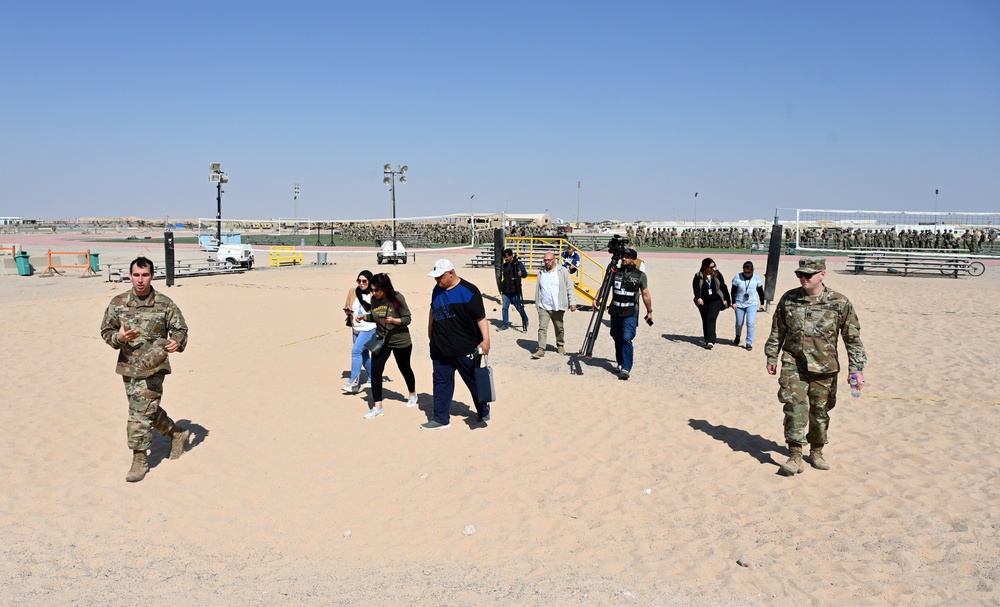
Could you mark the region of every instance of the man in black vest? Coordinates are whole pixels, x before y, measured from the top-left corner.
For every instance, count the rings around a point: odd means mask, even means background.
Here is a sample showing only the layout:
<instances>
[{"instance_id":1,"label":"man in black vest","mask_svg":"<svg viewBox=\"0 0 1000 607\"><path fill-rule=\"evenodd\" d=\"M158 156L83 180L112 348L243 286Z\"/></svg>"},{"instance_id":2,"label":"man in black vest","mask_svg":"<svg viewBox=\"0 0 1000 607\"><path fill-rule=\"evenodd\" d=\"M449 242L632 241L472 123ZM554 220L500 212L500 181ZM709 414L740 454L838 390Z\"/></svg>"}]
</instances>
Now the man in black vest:
<instances>
[{"instance_id":1,"label":"man in black vest","mask_svg":"<svg viewBox=\"0 0 1000 607\"><path fill-rule=\"evenodd\" d=\"M646 310L645 320L648 324L652 324L651 296L647 286L647 275L635 266L637 255L635 249L629 248L623 252L620 266L614 274L612 284L612 296L609 307L611 334L614 341L617 366L613 371L623 380L628 380L633 364L633 347L632 342L636 333L638 321L640 295Z\"/></svg>"}]
</instances>

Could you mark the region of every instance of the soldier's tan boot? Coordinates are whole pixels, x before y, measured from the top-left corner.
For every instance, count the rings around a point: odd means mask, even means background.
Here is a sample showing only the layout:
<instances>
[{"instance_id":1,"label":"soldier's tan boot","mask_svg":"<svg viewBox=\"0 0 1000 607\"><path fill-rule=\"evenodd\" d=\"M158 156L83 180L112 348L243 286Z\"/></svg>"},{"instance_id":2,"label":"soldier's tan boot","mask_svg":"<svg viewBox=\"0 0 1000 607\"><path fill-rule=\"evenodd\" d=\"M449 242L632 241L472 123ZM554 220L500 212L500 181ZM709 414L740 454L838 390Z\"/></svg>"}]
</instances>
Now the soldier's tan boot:
<instances>
[{"instance_id":1,"label":"soldier's tan boot","mask_svg":"<svg viewBox=\"0 0 1000 607\"><path fill-rule=\"evenodd\" d=\"M811 466L819 470L829 470L830 468L823 455L823 449L824 445L811 444L809 458Z\"/></svg>"},{"instance_id":2,"label":"soldier's tan boot","mask_svg":"<svg viewBox=\"0 0 1000 607\"><path fill-rule=\"evenodd\" d=\"M171 448L169 456L171 460L177 459L183 455L185 446L191 431L175 426L171 434Z\"/></svg>"},{"instance_id":3,"label":"soldier's tan boot","mask_svg":"<svg viewBox=\"0 0 1000 607\"><path fill-rule=\"evenodd\" d=\"M145 450L140 451L133 451L133 458L131 467L126 476L126 482L137 482L142 481L148 471L147 455Z\"/></svg>"},{"instance_id":4,"label":"soldier's tan boot","mask_svg":"<svg viewBox=\"0 0 1000 607\"><path fill-rule=\"evenodd\" d=\"M793 476L804 471L803 460L803 450L802 445L794 444L789 443L788 448L790 455L789 459L784 463L780 465L781 471L788 476Z\"/></svg>"}]
</instances>

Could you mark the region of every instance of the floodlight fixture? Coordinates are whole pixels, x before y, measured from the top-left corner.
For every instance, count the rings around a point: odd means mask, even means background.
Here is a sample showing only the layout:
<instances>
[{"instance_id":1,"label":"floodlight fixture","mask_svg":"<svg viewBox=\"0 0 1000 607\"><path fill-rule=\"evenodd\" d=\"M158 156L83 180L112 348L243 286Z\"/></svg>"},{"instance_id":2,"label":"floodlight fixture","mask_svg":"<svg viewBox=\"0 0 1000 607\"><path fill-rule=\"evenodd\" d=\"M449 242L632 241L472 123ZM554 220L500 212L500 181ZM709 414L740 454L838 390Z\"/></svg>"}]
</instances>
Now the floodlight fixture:
<instances>
[{"instance_id":1,"label":"floodlight fixture","mask_svg":"<svg viewBox=\"0 0 1000 607\"><path fill-rule=\"evenodd\" d=\"M393 169L391 164L385 164L383 168L384 173L383 184L391 186L391 210L392 214L391 229L391 238L393 251L396 251L396 243L397 239L396 232L395 186L396 176L399 175L399 184L405 184L408 180L403 174L408 171L408 165L397 166L396 170Z\"/></svg>"},{"instance_id":2,"label":"floodlight fixture","mask_svg":"<svg viewBox=\"0 0 1000 607\"><path fill-rule=\"evenodd\" d=\"M229 178L221 169L221 163L213 162L210 165L210 172L209 179L211 183L215 183L217 188L217 235L216 237L217 243L221 245L221 203L222 185L229 182Z\"/></svg>"}]
</instances>

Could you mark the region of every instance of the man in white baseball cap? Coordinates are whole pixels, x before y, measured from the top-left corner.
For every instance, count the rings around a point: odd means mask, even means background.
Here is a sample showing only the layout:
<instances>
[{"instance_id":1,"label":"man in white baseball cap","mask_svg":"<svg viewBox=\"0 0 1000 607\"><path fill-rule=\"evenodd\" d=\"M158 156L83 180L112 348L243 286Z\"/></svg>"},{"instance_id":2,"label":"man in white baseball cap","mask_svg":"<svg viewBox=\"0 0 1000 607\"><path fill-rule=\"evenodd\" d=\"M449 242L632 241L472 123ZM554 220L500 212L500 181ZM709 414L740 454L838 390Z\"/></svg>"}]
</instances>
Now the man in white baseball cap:
<instances>
[{"instance_id":1,"label":"man in white baseball cap","mask_svg":"<svg viewBox=\"0 0 1000 607\"><path fill-rule=\"evenodd\" d=\"M479 401L475 370L479 363L478 357L469 355L475 353L488 354L490 350L490 336L483 299L480 290L473 284L457 276L453 265L448 259L439 259L429 274L437 282L433 290L429 316L428 333L433 370L433 386L434 408L432 419L421 426L425 429L434 430L445 429L450 426L450 412L455 386L455 373L457 372L471 393L479 424L484 426L490 419L490 403Z\"/></svg>"}]
</instances>

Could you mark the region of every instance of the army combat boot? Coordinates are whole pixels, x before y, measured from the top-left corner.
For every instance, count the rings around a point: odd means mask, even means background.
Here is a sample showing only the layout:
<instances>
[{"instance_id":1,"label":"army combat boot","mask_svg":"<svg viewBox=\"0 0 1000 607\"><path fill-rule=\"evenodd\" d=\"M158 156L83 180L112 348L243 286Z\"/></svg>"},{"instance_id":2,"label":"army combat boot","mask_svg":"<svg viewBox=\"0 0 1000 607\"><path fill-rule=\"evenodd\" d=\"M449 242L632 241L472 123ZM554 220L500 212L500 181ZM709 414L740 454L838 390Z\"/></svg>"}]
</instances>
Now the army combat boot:
<instances>
[{"instance_id":1,"label":"army combat boot","mask_svg":"<svg viewBox=\"0 0 1000 607\"><path fill-rule=\"evenodd\" d=\"M145 450L133 450L133 458L131 467L126 476L126 482L137 482L143 480L143 479L148 471L147 455Z\"/></svg>"},{"instance_id":2,"label":"army combat boot","mask_svg":"<svg viewBox=\"0 0 1000 607\"><path fill-rule=\"evenodd\" d=\"M829 464L825 460L822 452L824 445L820 444L811 444L809 457L812 467L819 470L829 470L830 468Z\"/></svg>"},{"instance_id":3,"label":"army combat boot","mask_svg":"<svg viewBox=\"0 0 1000 607\"><path fill-rule=\"evenodd\" d=\"M802 445L789 443L788 447L790 455L789 459L784 463L780 465L781 471L788 476L793 476L804 471L803 460L803 450Z\"/></svg>"},{"instance_id":4,"label":"army combat boot","mask_svg":"<svg viewBox=\"0 0 1000 607\"><path fill-rule=\"evenodd\" d=\"M190 431L175 425L173 430L170 435L171 437L171 448L169 456L170 460L178 459L184 452L185 445L190 434Z\"/></svg>"}]
</instances>

